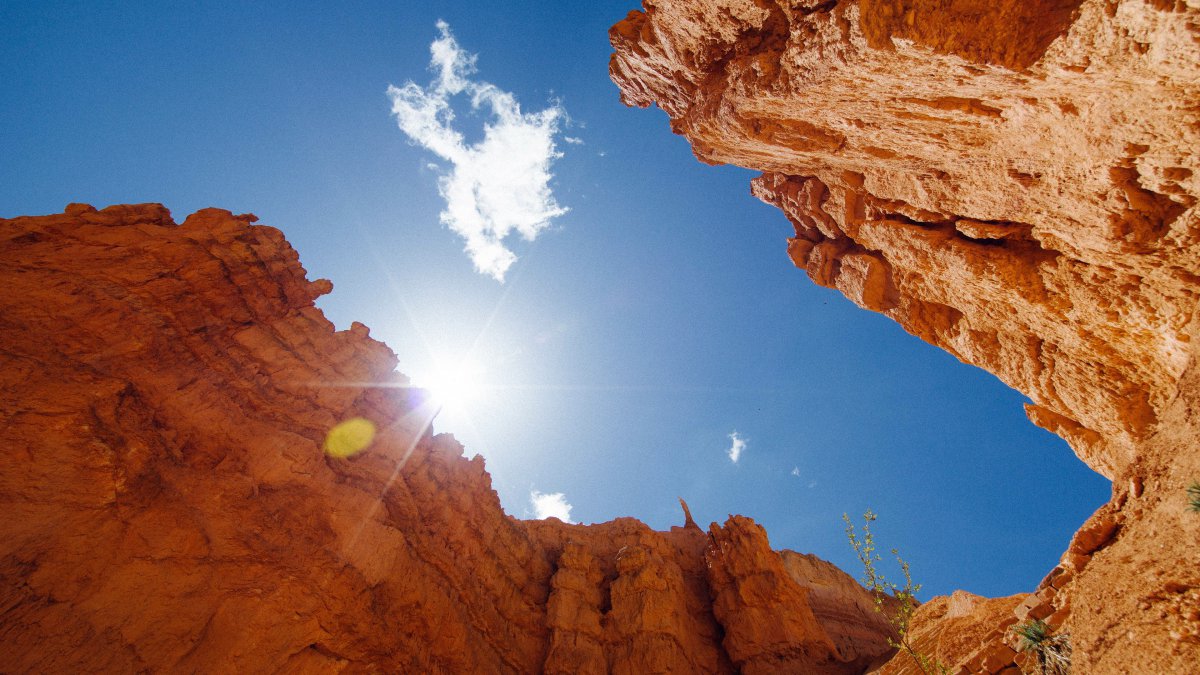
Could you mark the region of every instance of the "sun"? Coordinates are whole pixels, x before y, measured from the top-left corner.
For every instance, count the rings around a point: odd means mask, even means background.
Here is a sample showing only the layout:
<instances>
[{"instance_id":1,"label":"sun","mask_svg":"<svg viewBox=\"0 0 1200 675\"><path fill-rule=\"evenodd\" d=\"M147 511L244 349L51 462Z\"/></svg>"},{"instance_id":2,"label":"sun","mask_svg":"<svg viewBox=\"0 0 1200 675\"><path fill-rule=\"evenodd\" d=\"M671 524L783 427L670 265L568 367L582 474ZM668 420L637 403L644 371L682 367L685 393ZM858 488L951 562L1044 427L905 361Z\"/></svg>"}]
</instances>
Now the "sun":
<instances>
[{"instance_id":1,"label":"sun","mask_svg":"<svg viewBox=\"0 0 1200 675\"><path fill-rule=\"evenodd\" d=\"M471 358L453 364L438 366L431 376L424 378L421 383L429 392L433 403L440 408L462 411L472 403L479 400L487 389L485 382L486 370L480 363Z\"/></svg>"}]
</instances>

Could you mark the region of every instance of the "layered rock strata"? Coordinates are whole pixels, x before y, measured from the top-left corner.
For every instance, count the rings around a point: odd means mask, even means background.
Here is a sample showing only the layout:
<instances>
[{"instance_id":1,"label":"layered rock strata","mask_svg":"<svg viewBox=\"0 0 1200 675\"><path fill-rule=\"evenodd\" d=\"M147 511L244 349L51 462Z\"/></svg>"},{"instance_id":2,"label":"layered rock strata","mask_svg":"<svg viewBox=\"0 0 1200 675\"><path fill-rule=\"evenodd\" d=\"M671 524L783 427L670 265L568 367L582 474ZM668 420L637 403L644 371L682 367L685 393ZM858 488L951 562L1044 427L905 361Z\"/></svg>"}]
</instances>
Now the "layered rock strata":
<instances>
[{"instance_id":1,"label":"layered rock strata","mask_svg":"<svg viewBox=\"0 0 1200 675\"><path fill-rule=\"evenodd\" d=\"M397 358L359 323L338 333L313 304L332 284L309 280L280 231L219 209L204 209L177 225L160 204L105 208L72 205L61 215L0 220L0 442L0 509L0 670L7 672L330 672L695 673L766 672L781 664L805 672L854 673L888 651L882 619L844 610L871 602L864 589L830 566L817 584L791 574L761 528L740 517L704 532L694 522L659 533L630 518L592 526L514 519L504 514L480 458L466 459L454 438L429 432L432 409L395 369ZM370 448L346 460L321 452L329 429L350 418L366 418L379 430Z\"/></svg>"},{"instance_id":2,"label":"layered rock strata","mask_svg":"<svg viewBox=\"0 0 1200 675\"><path fill-rule=\"evenodd\" d=\"M1199 524L1186 509L1185 487L1200 477L1196 379L1197 309L1200 281L1200 5L1190 0L645 0L644 7L613 27L611 73L627 105L661 107L701 160L762 170L752 193L781 209L795 229L786 252L818 284L838 289L858 305L894 318L911 333L993 373L1030 397L1029 419L1065 438L1082 460L1114 482L1114 500L1087 523L1056 569L1072 576L1055 597L1086 608L1066 619L1082 668L1102 672L1186 671L1200 660L1200 617L1183 607L1200 592Z\"/></svg>"}]
</instances>

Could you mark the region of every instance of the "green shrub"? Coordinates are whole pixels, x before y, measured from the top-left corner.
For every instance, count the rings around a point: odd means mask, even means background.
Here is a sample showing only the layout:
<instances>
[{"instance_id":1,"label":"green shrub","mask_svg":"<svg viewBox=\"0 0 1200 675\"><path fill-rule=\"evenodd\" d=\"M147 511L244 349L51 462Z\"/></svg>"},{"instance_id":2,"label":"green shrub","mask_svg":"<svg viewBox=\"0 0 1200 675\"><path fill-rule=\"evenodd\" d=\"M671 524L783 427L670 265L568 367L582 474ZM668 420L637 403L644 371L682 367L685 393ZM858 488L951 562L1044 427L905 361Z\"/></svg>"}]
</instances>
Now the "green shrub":
<instances>
[{"instance_id":1,"label":"green shrub","mask_svg":"<svg viewBox=\"0 0 1200 675\"><path fill-rule=\"evenodd\" d=\"M1032 619L1015 625L1010 629L1018 638L1017 651L1032 653L1036 656L1039 670L1044 675L1064 675L1070 672L1070 664L1071 650L1069 634L1054 634L1051 628L1042 620Z\"/></svg>"},{"instance_id":2,"label":"green shrub","mask_svg":"<svg viewBox=\"0 0 1200 675\"><path fill-rule=\"evenodd\" d=\"M1193 482L1187 489L1189 505L1189 510L1196 512L1200 512L1200 482Z\"/></svg>"},{"instance_id":3,"label":"green shrub","mask_svg":"<svg viewBox=\"0 0 1200 675\"><path fill-rule=\"evenodd\" d=\"M874 565L882 559L876 552L871 525L878 517L869 509L863 514L864 521L861 538L847 514L843 514L843 520L846 524L845 532L860 561L864 567L863 585L872 593L876 611L886 616L897 637L888 637L889 645L906 653L915 661L924 675L949 675L950 668L935 658L918 650L910 638L909 627L911 619L919 604L914 595L922 588L912 580L909 564L900 557L896 548L891 549L905 578L902 586L887 580ZM890 613L884 609L884 598L889 595L898 601L895 613Z\"/></svg>"}]
</instances>

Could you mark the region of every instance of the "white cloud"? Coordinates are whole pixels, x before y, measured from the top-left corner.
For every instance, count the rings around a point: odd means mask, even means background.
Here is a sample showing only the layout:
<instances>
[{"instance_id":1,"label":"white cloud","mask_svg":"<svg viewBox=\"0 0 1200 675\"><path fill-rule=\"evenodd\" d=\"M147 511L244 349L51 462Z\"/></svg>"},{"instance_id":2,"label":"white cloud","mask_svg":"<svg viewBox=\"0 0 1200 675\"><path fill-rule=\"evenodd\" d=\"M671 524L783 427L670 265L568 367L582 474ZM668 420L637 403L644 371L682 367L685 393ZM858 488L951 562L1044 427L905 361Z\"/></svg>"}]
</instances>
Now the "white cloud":
<instances>
[{"instance_id":1,"label":"white cloud","mask_svg":"<svg viewBox=\"0 0 1200 675\"><path fill-rule=\"evenodd\" d=\"M581 139L576 137L564 136L563 140L568 144L579 145L583 145L584 141Z\"/></svg>"},{"instance_id":2,"label":"white cloud","mask_svg":"<svg viewBox=\"0 0 1200 675\"><path fill-rule=\"evenodd\" d=\"M466 241L465 249L478 271L501 281L517 256L502 243L513 232L530 242L556 217L568 212L556 202L549 186L551 162L562 155L556 150L555 139L566 113L558 104L536 113L523 113L514 96L488 83L469 79L476 71L477 56L461 49L444 21L436 24L442 35L431 44L431 67L436 77L426 88L409 81L401 87L389 86L387 90L399 127L409 138L450 164L440 171L439 191L447 203L440 220ZM473 109L486 108L490 117L481 140L471 145L455 127L451 98L461 94L469 96Z\"/></svg>"},{"instance_id":3,"label":"white cloud","mask_svg":"<svg viewBox=\"0 0 1200 675\"><path fill-rule=\"evenodd\" d=\"M746 439L740 437L736 430L727 436L731 439L731 445L727 452L731 462L736 464L739 460L742 453L746 447Z\"/></svg>"},{"instance_id":4,"label":"white cloud","mask_svg":"<svg viewBox=\"0 0 1200 675\"><path fill-rule=\"evenodd\" d=\"M801 473L799 469L798 466L797 466L792 469L790 473L793 476L798 477L802 474Z\"/></svg>"},{"instance_id":5,"label":"white cloud","mask_svg":"<svg viewBox=\"0 0 1200 675\"><path fill-rule=\"evenodd\" d=\"M571 523L570 514L572 506L567 502L564 493L542 493L536 490L530 490L530 500L534 509L534 518L543 519L550 517L556 517L566 523Z\"/></svg>"}]
</instances>

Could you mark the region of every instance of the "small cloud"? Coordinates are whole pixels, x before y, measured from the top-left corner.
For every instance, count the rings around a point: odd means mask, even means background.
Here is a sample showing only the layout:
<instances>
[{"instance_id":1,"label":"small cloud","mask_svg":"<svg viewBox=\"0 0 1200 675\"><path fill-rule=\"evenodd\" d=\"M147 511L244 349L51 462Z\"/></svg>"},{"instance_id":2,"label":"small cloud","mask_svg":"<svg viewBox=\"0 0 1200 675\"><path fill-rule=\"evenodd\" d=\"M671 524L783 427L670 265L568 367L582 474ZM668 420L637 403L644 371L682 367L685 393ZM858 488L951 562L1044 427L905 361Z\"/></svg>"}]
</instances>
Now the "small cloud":
<instances>
[{"instance_id":1,"label":"small cloud","mask_svg":"<svg viewBox=\"0 0 1200 675\"><path fill-rule=\"evenodd\" d=\"M736 464L739 460L742 453L746 447L746 439L742 438L735 429L728 437L731 439L731 445L727 452L731 462Z\"/></svg>"},{"instance_id":2,"label":"small cloud","mask_svg":"<svg viewBox=\"0 0 1200 675\"><path fill-rule=\"evenodd\" d=\"M817 481L815 480L811 480L807 485L807 487L811 489L812 488L816 487L817 483Z\"/></svg>"},{"instance_id":3,"label":"small cloud","mask_svg":"<svg viewBox=\"0 0 1200 675\"><path fill-rule=\"evenodd\" d=\"M798 466L797 466L792 469L790 473L792 476L799 477L801 474L799 469Z\"/></svg>"},{"instance_id":4,"label":"small cloud","mask_svg":"<svg viewBox=\"0 0 1200 675\"><path fill-rule=\"evenodd\" d=\"M566 143L576 145L582 145L585 143L582 139L575 137L563 137L563 139Z\"/></svg>"},{"instance_id":5,"label":"small cloud","mask_svg":"<svg viewBox=\"0 0 1200 675\"><path fill-rule=\"evenodd\" d=\"M445 21L436 23L441 36L431 44L431 67L436 77L426 88L409 81L401 87L389 86L387 90L398 125L411 140L449 163L449 168L439 168L439 191L447 205L440 215L441 221L466 241L465 249L478 271L501 281L517 256L503 244L506 237L514 233L531 242L553 219L568 212L556 202L550 188L550 164L561 156L554 143L566 111L557 104L537 113L523 113L514 95L488 83L469 79L476 71L477 55L461 50ZM470 145L454 126L455 116L449 100L460 93L469 96L473 110L486 109L492 118L484 127L484 137Z\"/></svg>"},{"instance_id":6,"label":"small cloud","mask_svg":"<svg viewBox=\"0 0 1200 675\"><path fill-rule=\"evenodd\" d=\"M530 490L530 500L534 510L534 518L543 519L550 517L556 517L566 523L571 523L570 514L572 506L567 502L564 493L542 493L536 490Z\"/></svg>"}]
</instances>

